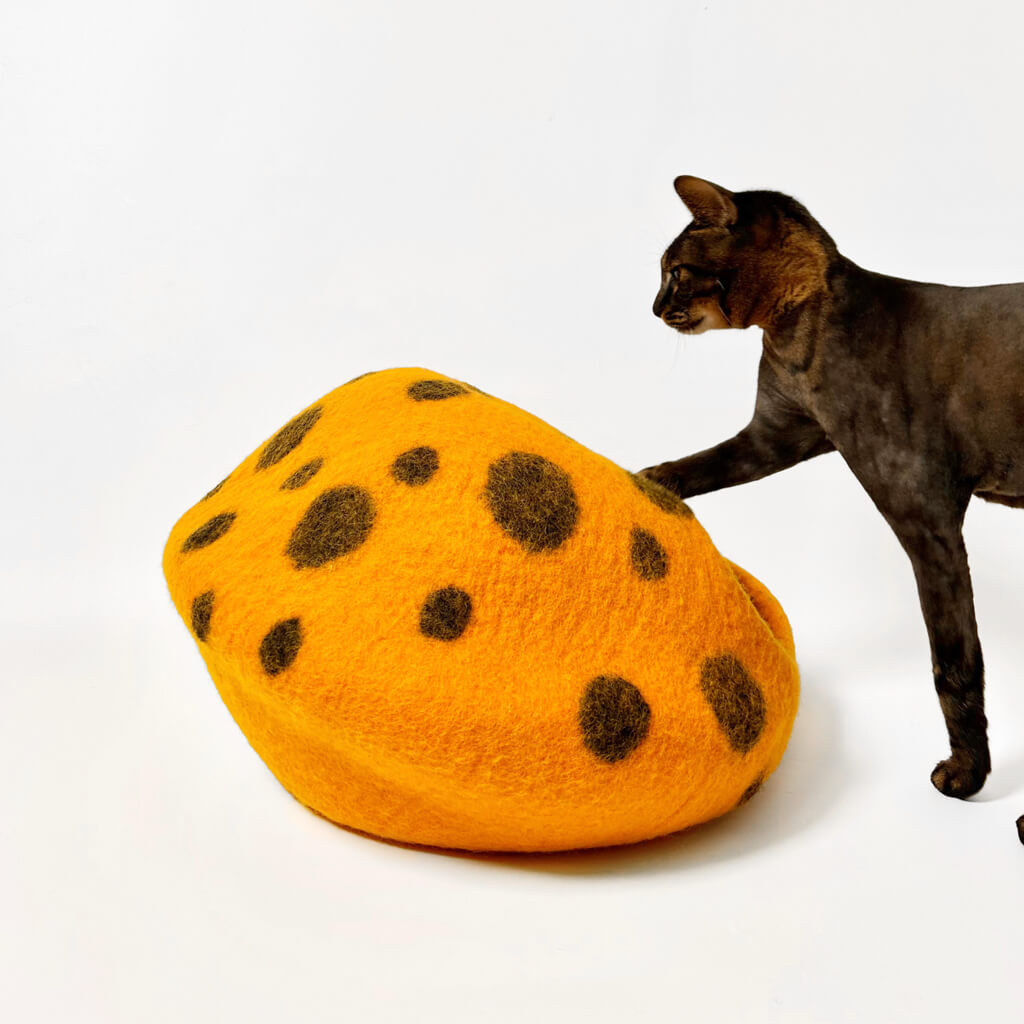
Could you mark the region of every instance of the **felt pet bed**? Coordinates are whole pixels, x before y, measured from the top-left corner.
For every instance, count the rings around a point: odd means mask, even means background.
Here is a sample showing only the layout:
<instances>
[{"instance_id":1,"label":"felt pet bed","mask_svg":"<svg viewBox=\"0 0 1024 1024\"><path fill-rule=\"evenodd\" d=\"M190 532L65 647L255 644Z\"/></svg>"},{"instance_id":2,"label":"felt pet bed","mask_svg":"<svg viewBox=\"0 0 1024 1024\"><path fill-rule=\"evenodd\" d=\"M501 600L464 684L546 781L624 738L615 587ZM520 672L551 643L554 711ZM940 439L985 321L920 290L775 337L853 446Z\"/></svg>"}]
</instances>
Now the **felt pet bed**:
<instances>
[{"instance_id":1,"label":"felt pet bed","mask_svg":"<svg viewBox=\"0 0 1024 1024\"><path fill-rule=\"evenodd\" d=\"M595 454L523 410L438 373L412 367L362 375L302 411L179 519L165 548L164 569L174 603L191 631L226 706L258 754L294 797L334 822L393 840L469 850L546 851L627 843L675 831L723 814L752 796L781 759L797 709L798 677L791 632L781 607L763 585L719 554L685 502Z\"/></svg>"}]
</instances>

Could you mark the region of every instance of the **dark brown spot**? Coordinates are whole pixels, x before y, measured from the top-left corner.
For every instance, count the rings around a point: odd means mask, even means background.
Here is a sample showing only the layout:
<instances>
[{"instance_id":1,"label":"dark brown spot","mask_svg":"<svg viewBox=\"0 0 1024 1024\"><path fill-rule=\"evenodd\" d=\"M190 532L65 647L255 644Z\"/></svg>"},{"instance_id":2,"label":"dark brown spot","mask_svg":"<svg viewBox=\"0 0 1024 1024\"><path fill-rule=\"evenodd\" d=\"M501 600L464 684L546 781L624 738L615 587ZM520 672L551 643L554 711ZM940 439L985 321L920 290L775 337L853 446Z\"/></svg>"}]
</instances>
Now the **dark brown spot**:
<instances>
[{"instance_id":1,"label":"dark brown spot","mask_svg":"<svg viewBox=\"0 0 1024 1024\"><path fill-rule=\"evenodd\" d=\"M573 533L579 514L579 506L570 478L560 467L539 455L515 451L502 456L489 466L485 493L492 515L499 526L531 553L558 548Z\"/></svg>"},{"instance_id":2,"label":"dark brown spot","mask_svg":"<svg viewBox=\"0 0 1024 1024\"><path fill-rule=\"evenodd\" d=\"M322 406L316 406L297 416L278 432L265 446L261 453L255 470L262 470L278 463L299 445L309 431L319 419L322 413Z\"/></svg>"},{"instance_id":3,"label":"dark brown spot","mask_svg":"<svg viewBox=\"0 0 1024 1024\"><path fill-rule=\"evenodd\" d=\"M632 530L631 539L631 561L634 570L641 579L648 580L656 580L665 577L668 571L668 557L665 550L653 534L641 528L637 527Z\"/></svg>"},{"instance_id":4,"label":"dark brown spot","mask_svg":"<svg viewBox=\"0 0 1024 1024\"><path fill-rule=\"evenodd\" d=\"M281 485L281 489L295 490L302 487L310 481L322 467L323 463L323 458L315 458L302 466L290 475Z\"/></svg>"},{"instance_id":5,"label":"dark brown spot","mask_svg":"<svg viewBox=\"0 0 1024 1024\"><path fill-rule=\"evenodd\" d=\"M765 703L761 690L735 655L728 653L704 659L701 669L701 689L731 746L740 753L747 753L757 742L765 723L766 713Z\"/></svg>"},{"instance_id":6,"label":"dark brown spot","mask_svg":"<svg viewBox=\"0 0 1024 1024\"><path fill-rule=\"evenodd\" d=\"M209 491L204 496L202 500L207 500L221 490L221 489L230 477L230 475L217 484Z\"/></svg>"},{"instance_id":7,"label":"dark brown spot","mask_svg":"<svg viewBox=\"0 0 1024 1024\"><path fill-rule=\"evenodd\" d=\"M193 631L198 640L205 641L209 633L210 621L214 598L214 591L208 591L199 595L193 600L191 608L191 621Z\"/></svg>"},{"instance_id":8,"label":"dark brown spot","mask_svg":"<svg viewBox=\"0 0 1024 1024\"><path fill-rule=\"evenodd\" d=\"M654 504L663 511L686 518L693 518L693 512L685 502L675 494L664 486L638 474L630 473L629 475L633 482L645 495Z\"/></svg>"},{"instance_id":9,"label":"dark brown spot","mask_svg":"<svg viewBox=\"0 0 1024 1024\"><path fill-rule=\"evenodd\" d=\"M264 637L260 646L260 658L263 669L269 675L273 676L288 668L295 660L303 640L302 630L298 617L277 622Z\"/></svg>"},{"instance_id":10,"label":"dark brown spot","mask_svg":"<svg viewBox=\"0 0 1024 1024\"><path fill-rule=\"evenodd\" d=\"M642 742L648 731L651 713L649 706L636 686L617 676L598 676L588 684L581 699L578 718L586 747L598 757L610 763L615 763L625 758Z\"/></svg>"},{"instance_id":11,"label":"dark brown spot","mask_svg":"<svg viewBox=\"0 0 1024 1024\"><path fill-rule=\"evenodd\" d=\"M427 483L439 467L438 453L433 448L424 446L411 449L401 454L396 458L391 467L391 472L395 479L410 486L419 486Z\"/></svg>"},{"instance_id":12,"label":"dark brown spot","mask_svg":"<svg viewBox=\"0 0 1024 1024\"><path fill-rule=\"evenodd\" d=\"M213 517L187 537L181 548L182 552L186 552L205 547L222 537L230 528L236 517L235 512L224 512Z\"/></svg>"},{"instance_id":13,"label":"dark brown spot","mask_svg":"<svg viewBox=\"0 0 1024 1024\"><path fill-rule=\"evenodd\" d=\"M407 390L407 395L417 401L437 401L471 393L468 389L457 382L437 379L427 379L410 384Z\"/></svg>"},{"instance_id":14,"label":"dark brown spot","mask_svg":"<svg viewBox=\"0 0 1024 1024\"><path fill-rule=\"evenodd\" d=\"M736 807L741 806L746 803L758 793L764 781L764 776L758 776L744 791L739 800Z\"/></svg>"},{"instance_id":15,"label":"dark brown spot","mask_svg":"<svg viewBox=\"0 0 1024 1024\"><path fill-rule=\"evenodd\" d=\"M426 599L421 609L419 623L420 630L423 635L438 640L451 641L460 637L466 628L470 619L472 610L472 602L469 594L458 588L449 586L432 592Z\"/></svg>"},{"instance_id":16,"label":"dark brown spot","mask_svg":"<svg viewBox=\"0 0 1024 1024\"><path fill-rule=\"evenodd\" d=\"M357 548L366 540L375 519L375 507L371 496L365 489L355 486L345 486L325 491L313 501L293 531L287 547L287 553L297 568L319 567Z\"/></svg>"}]
</instances>

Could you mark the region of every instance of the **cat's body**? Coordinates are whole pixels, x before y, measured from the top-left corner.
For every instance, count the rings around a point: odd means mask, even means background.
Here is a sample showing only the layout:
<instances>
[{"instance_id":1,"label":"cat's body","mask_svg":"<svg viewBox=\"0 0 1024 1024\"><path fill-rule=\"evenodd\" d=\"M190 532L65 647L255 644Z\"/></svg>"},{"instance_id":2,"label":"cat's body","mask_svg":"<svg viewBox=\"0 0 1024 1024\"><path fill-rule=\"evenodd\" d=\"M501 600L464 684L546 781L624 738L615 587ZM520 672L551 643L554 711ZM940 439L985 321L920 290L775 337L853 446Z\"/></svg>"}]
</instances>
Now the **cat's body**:
<instances>
[{"instance_id":1,"label":"cat's body","mask_svg":"<svg viewBox=\"0 0 1024 1024\"><path fill-rule=\"evenodd\" d=\"M934 768L931 781L946 795L966 797L980 789L990 768L983 700L983 666L961 525L971 495L1024 508L1024 284L961 288L903 280L865 271L841 255L824 229L796 201L774 192L731 193L699 178L679 178L675 187L695 219L665 252L655 314L686 334L713 327L762 326L764 335L754 416L743 432L711 449L643 472L685 497L757 479L819 454L838 450L895 532L913 565L932 651L935 684L949 732L951 756ZM1024 818L1017 824L1024 842Z\"/></svg>"}]
</instances>

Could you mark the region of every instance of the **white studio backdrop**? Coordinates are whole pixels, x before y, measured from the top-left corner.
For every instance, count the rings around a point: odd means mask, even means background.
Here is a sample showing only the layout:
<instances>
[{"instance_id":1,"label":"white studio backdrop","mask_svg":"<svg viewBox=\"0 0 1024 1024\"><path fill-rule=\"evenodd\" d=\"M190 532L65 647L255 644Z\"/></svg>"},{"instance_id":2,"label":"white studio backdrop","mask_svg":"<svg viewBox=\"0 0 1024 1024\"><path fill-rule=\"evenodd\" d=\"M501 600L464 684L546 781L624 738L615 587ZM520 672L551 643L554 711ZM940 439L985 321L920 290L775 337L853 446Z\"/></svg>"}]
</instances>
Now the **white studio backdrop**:
<instances>
[{"instance_id":1,"label":"white studio backdrop","mask_svg":"<svg viewBox=\"0 0 1024 1024\"><path fill-rule=\"evenodd\" d=\"M671 1012L708 1020L1020 1020L1024 859L1012 822L1024 810L1023 513L975 503L966 522L989 685L994 775L970 805L942 800L927 781L946 744L909 562L838 456L828 456L775 477L691 502L719 548L773 588L793 621L805 686L801 713L784 766L746 810L691 834L624 851L539 859L447 857L385 846L331 827L296 806L267 773L230 720L170 604L159 569L162 543L178 515L315 396L366 370L416 364L458 377L531 410L589 447L633 469L711 445L744 426L752 409L759 340L756 330L681 338L651 316L660 252L688 219L670 184L678 173L700 174L733 189L776 188L803 200L852 259L878 272L965 285L1024 279L1023 8L1006 3L598 3L228 2L80 3L10 0L0 10L0 336L3 346L3 609L0 989L14 1021L280 1019L613 1020Z\"/></svg>"}]
</instances>

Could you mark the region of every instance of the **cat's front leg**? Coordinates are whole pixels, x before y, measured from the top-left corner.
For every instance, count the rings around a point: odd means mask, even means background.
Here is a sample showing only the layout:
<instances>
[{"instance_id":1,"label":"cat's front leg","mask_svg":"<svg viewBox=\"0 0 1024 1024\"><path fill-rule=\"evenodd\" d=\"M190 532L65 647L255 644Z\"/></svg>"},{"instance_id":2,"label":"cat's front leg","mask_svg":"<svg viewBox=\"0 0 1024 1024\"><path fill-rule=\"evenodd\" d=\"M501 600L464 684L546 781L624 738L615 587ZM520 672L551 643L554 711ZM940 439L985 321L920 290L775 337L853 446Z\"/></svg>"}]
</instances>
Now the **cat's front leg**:
<instances>
[{"instance_id":1,"label":"cat's front leg","mask_svg":"<svg viewBox=\"0 0 1024 1024\"><path fill-rule=\"evenodd\" d=\"M949 734L951 756L937 764L930 777L933 784L942 794L965 799L980 790L991 767L983 693L984 674L982 654L977 632L972 587L967 557L960 526L963 515L952 512L945 521L906 515L890 522L912 562L931 648L935 687Z\"/></svg>"},{"instance_id":2,"label":"cat's front leg","mask_svg":"<svg viewBox=\"0 0 1024 1024\"><path fill-rule=\"evenodd\" d=\"M795 417L782 424L755 417L751 423L731 439L704 451L642 470L640 474L661 484L684 498L760 479L835 448L817 424L803 417Z\"/></svg>"},{"instance_id":3,"label":"cat's front leg","mask_svg":"<svg viewBox=\"0 0 1024 1024\"><path fill-rule=\"evenodd\" d=\"M757 389L753 415L749 424L732 438L704 451L642 470L640 474L661 484L684 498L760 479L815 456L836 450L824 430L787 391L787 381L780 378L775 366L764 353L759 364Z\"/></svg>"}]
</instances>

